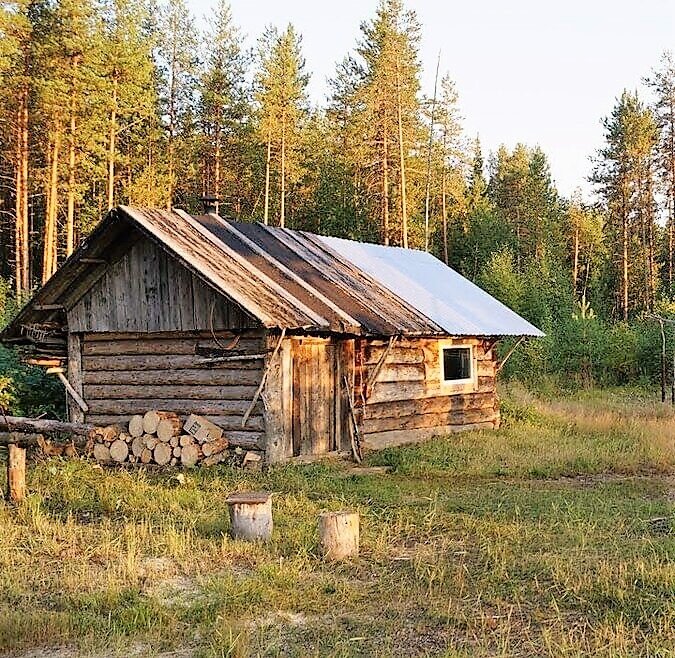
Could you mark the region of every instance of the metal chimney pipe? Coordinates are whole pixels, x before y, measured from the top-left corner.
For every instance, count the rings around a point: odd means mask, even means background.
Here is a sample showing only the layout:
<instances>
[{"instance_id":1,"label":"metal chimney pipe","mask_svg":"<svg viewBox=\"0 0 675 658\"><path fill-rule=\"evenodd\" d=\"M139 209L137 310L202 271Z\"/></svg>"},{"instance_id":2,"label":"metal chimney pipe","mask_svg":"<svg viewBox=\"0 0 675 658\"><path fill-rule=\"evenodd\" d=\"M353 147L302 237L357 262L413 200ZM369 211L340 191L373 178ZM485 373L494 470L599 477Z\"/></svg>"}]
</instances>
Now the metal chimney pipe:
<instances>
[{"instance_id":1,"label":"metal chimney pipe","mask_svg":"<svg viewBox=\"0 0 675 658\"><path fill-rule=\"evenodd\" d=\"M219 206L219 199L214 195L208 193L199 200L201 200L204 214L218 214Z\"/></svg>"}]
</instances>

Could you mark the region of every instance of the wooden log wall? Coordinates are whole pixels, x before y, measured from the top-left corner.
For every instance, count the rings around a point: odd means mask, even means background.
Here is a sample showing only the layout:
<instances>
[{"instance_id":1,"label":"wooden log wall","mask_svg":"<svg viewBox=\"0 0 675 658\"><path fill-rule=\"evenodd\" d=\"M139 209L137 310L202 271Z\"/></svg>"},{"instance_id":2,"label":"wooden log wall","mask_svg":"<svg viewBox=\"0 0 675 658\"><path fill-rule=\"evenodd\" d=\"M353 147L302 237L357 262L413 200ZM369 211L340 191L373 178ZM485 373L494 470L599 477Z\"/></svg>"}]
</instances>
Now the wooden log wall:
<instances>
[{"instance_id":1,"label":"wooden log wall","mask_svg":"<svg viewBox=\"0 0 675 658\"><path fill-rule=\"evenodd\" d=\"M439 341L435 339L398 339L390 349L374 383L368 386L370 377L387 348L388 342L362 339L356 341L355 368L355 393L359 416L359 423L366 447L378 448L405 443L468 428L491 428L499 425L499 409L496 391L496 365L494 353L489 342L481 339L457 339L453 341L443 340L443 345L473 345L477 377L475 383L450 386L441 382L440 353Z\"/></svg>"},{"instance_id":2,"label":"wooden log wall","mask_svg":"<svg viewBox=\"0 0 675 658\"><path fill-rule=\"evenodd\" d=\"M81 359L83 395L90 409L86 417L87 422L99 425L115 424L126 425L132 415L141 414L154 409L176 412L183 420L192 413L204 416L221 427L231 439L250 439L260 443L264 430L262 401L256 404L245 427L241 426L242 417L250 405L262 377L263 359L222 362L205 367L199 363L205 359L196 350L212 349L232 342L233 333L216 331L217 342L209 332L185 333L86 333L81 336L82 354ZM243 334L235 348L239 352L258 355L266 349L263 331L253 330Z\"/></svg>"}]
</instances>

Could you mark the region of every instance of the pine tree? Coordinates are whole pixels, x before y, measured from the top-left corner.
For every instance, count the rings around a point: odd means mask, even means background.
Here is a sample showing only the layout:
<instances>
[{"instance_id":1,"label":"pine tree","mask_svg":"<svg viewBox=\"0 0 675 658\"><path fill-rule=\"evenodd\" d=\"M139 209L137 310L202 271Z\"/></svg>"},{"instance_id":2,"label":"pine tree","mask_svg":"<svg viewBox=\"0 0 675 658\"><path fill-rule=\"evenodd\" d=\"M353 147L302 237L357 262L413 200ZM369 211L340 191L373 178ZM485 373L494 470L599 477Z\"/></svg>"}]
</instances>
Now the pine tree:
<instances>
[{"instance_id":1,"label":"pine tree","mask_svg":"<svg viewBox=\"0 0 675 658\"><path fill-rule=\"evenodd\" d=\"M462 140L462 130L458 106L458 95L453 82L447 74L441 79L441 91L435 118L439 129L439 134L434 147L438 153L437 163L435 169L440 170L437 175L440 180L440 192L435 196L440 196L440 207L443 261L447 264L450 260L449 227L449 218L452 206L455 215L460 215L464 213L464 201L466 184L465 179L465 163L466 157Z\"/></svg>"},{"instance_id":2,"label":"pine tree","mask_svg":"<svg viewBox=\"0 0 675 658\"><path fill-rule=\"evenodd\" d=\"M105 114L101 132L105 135L103 147L105 164L105 207L112 208L120 199L129 204L139 203L158 206L167 204L169 195L164 157L166 141L159 114L158 83L159 76L152 59L152 53L157 41L157 27L152 20L150 3L127 0L107 0L101 60Z\"/></svg>"},{"instance_id":3,"label":"pine tree","mask_svg":"<svg viewBox=\"0 0 675 658\"><path fill-rule=\"evenodd\" d=\"M346 99L342 88L342 102L354 109L349 117L350 131L363 137L362 161L353 165L362 168L362 176L372 210L381 217L380 238L385 245L393 240L407 246L409 234L410 198L410 163L413 149L417 149L420 139L419 66L418 53L420 34L415 12L405 10L401 0L381 0L373 20L361 25L362 38L356 49L357 58L353 60L353 89L349 90L350 98ZM396 227L392 226L391 211L398 212Z\"/></svg>"},{"instance_id":4,"label":"pine tree","mask_svg":"<svg viewBox=\"0 0 675 658\"><path fill-rule=\"evenodd\" d=\"M191 190L195 190L196 166L190 155L190 138L194 133L194 125L196 114L196 95L198 64L197 34L193 19L184 0L169 0L161 13L158 32L159 36L158 63L162 76L161 100L166 132L167 150L167 207L169 208L181 198L183 205L187 205ZM183 159L183 149L187 156Z\"/></svg>"},{"instance_id":5,"label":"pine tree","mask_svg":"<svg viewBox=\"0 0 675 658\"><path fill-rule=\"evenodd\" d=\"M665 196L667 212L667 278L669 295L673 294L675 235L675 62L671 53L667 52L662 55L660 69L654 71L652 77L646 80L647 85L651 88L656 97L653 109L654 116L659 133L655 166L661 183L661 188Z\"/></svg>"},{"instance_id":6,"label":"pine tree","mask_svg":"<svg viewBox=\"0 0 675 658\"><path fill-rule=\"evenodd\" d=\"M567 209L567 236L569 257L571 269L571 277L575 298L581 303L586 303L591 277L598 274L604 254L603 235L603 216L597 209L588 206L581 201L581 193L578 189L572 196Z\"/></svg>"},{"instance_id":7,"label":"pine tree","mask_svg":"<svg viewBox=\"0 0 675 658\"><path fill-rule=\"evenodd\" d=\"M274 28L268 28L258 44L259 68L256 78L256 98L259 108L258 132L261 143L265 144L266 154L264 208L263 222L268 223L271 192L272 157L276 157L279 186L279 225L283 227L286 223L286 206L288 187L300 178L302 166L301 147L301 132L308 115L306 89L309 77L304 71L305 63L301 53L301 41L291 24L282 35Z\"/></svg>"},{"instance_id":8,"label":"pine tree","mask_svg":"<svg viewBox=\"0 0 675 658\"><path fill-rule=\"evenodd\" d=\"M198 107L199 126L203 142L202 164L202 193L213 193L218 200L223 199L236 215L240 214L240 187L245 179L246 173L241 154L246 151L246 125L250 112L245 79L248 60L242 52L240 35L232 20L230 7L226 0L220 0L209 19L209 27L205 39L204 66L200 81L200 99Z\"/></svg>"},{"instance_id":9,"label":"pine tree","mask_svg":"<svg viewBox=\"0 0 675 658\"><path fill-rule=\"evenodd\" d=\"M657 137L655 123L650 110L644 106L636 93L625 91L618 100L610 116L603 120L606 145L599 151L592 179L597 185L604 202L610 239L618 270L620 288L616 291L622 318L627 321L632 307L651 308L655 295L656 267L654 253L654 226L655 222L653 190L653 152Z\"/></svg>"},{"instance_id":10,"label":"pine tree","mask_svg":"<svg viewBox=\"0 0 675 658\"><path fill-rule=\"evenodd\" d=\"M0 91L2 102L1 120L3 124L3 135L11 135L5 144L11 165L10 176L14 184L10 195L13 199L13 242L15 289L17 297L22 297L30 288L29 200L29 139L31 127L29 121L29 103L32 84L32 72L33 28L31 17L34 3L29 0L21 0L1 8L0 19L1 50Z\"/></svg>"}]
</instances>

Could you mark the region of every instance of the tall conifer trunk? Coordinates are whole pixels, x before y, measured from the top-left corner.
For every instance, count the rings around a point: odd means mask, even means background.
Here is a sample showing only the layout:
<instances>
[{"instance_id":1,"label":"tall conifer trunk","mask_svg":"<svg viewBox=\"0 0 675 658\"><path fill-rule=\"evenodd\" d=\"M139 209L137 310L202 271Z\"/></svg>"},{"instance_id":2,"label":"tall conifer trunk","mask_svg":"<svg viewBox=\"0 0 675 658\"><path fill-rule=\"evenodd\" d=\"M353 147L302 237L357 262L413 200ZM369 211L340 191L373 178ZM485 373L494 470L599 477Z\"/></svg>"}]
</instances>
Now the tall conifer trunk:
<instances>
[{"instance_id":1,"label":"tall conifer trunk","mask_svg":"<svg viewBox=\"0 0 675 658\"><path fill-rule=\"evenodd\" d=\"M280 210L280 227L285 228L285 207L286 185L286 118L285 113L282 113L281 138L281 187Z\"/></svg>"},{"instance_id":2,"label":"tall conifer trunk","mask_svg":"<svg viewBox=\"0 0 675 658\"><path fill-rule=\"evenodd\" d=\"M29 152L28 144L29 138L28 87L23 84L19 92L17 115L16 166L15 230L15 284L17 297L21 297L30 287L29 257L30 253L29 247L28 182Z\"/></svg>"},{"instance_id":3,"label":"tall conifer trunk","mask_svg":"<svg viewBox=\"0 0 675 658\"><path fill-rule=\"evenodd\" d=\"M269 225L269 208L270 186L270 176L271 154L271 129L268 130L267 147L266 159L265 182L264 214L264 224Z\"/></svg>"},{"instance_id":4,"label":"tall conifer trunk","mask_svg":"<svg viewBox=\"0 0 675 658\"><path fill-rule=\"evenodd\" d=\"M114 207L114 189L115 169L117 122L117 112L118 84L117 75L114 74L109 128L108 151L108 166L107 189L107 205L109 211Z\"/></svg>"},{"instance_id":5,"label":"tall conifer trunk","mask_svg":"<svg viewBox=\"0 0 675 658\"><path fill-rule=\"evenodd\" d=\"M443 247L444 261L447 266L449 260L448 237L447 206L447 197L446 184L447 169L445 156L447 145L447 129L444 129L443 136L443 157L442 168L441 195L443 234Z\"/></svg>"},{"instance_id":6,"label":"tall conifer trunk","mask_svg":"<svg viewBox=\"0 0 675 658\"><path fill-rule=\"evenodd\" d=\"M572 271L573 288L575 296L577 295L579 263L580 241L580 229L577 222L574 228L573 247L573 273Z\"/></svg>"},{"instance_id":7,"label":"tall conifer trunk","mask_svg":"<svg viewBox=\"0 0 675 658\"><path fill-rule=\"evenodd\" d=\"M382 204L383 226L383 241L384 245L389 245L389 173L388 150L387 128L384 124L383 137L382 179L382 187L383 185L382 195L383 199Z\"/></svg>"},{"instance_id":8,"label":"tall conifer trunk","mask_svg":"<svg viewBox=\"0 0 675 658\"><path fill-rule=\"evenodd\" d=\"M214 158L213 192L216 199L215 204L216 214L219 214L219 207L221 195L221 180L220 182L221 174L220 166L221 152L221 141L220 116L218 116L218 126L216 129L215 143Z\"/></svg>"},{"instance_id":9,"label":"tall conifer trunk","mask_svg":"<svg viewBox=\"0 0 675 658\"><path fill-rule=\"evenodd\" d=\"M55 272L57 265L57 228L58 206L58 170L61 134L58 121L51 141L48 159L49 167L49 176L47 190L47 209L44 228L43 266L42 277L42 283L46 282Z\"/></svg>"},{"instance_id":10,"label":"tall conifer trunk","mask_svg":"<svg viewBox=\"0 0 675 658\"><path fill-rule=\"evenodd\" d=\"M622 271L622 302L623 320L627 322L629 313L629 288L628 265L628 222L627 207L625 195L625 182L622 185Z\"/></svg>"},{"instance_id":11,"label":"tall conifer trunk","mask_svg":"<svg viewBox=\"0 0 675 658\"><path fill-rule=\"evenodd\" d=\"M68 173L67 210L66 239L66 257L70 256L74 249L74 221L75 199L75 188L76 184L75 175L76 160L75 147L75 134L76 128L75 107L74 94L71 99L70 112L69 134Z\"/></svg>"},{"instance_id":12,"label":"tall conifer trunk","mask_svg":"<svg viewBox=\"0 0 675 658\"><path fill-rule=\"evenodd\" d=\"M397 83L397 110L398 132L400 167L401 201L402 239L404 249L408 247L408 227L407 204L406 165L405 164L405 152L403 134L402 118L401 95L399 61L397 57L396 65Z\"/></svg>"}]
</instances>

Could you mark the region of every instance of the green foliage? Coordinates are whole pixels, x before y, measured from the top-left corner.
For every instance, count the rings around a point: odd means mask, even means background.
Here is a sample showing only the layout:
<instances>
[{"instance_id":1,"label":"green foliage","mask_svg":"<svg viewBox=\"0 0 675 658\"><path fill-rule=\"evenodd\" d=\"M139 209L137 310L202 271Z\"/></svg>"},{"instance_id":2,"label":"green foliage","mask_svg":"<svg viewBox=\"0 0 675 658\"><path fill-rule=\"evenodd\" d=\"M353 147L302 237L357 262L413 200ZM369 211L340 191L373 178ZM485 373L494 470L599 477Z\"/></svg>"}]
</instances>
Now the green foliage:
<instances>
[{"instance_id":1,"label":"green foliage","mask_svg":"<svg viewBox=\"0 0 675 658\"><path fill-rule=\"evenodd\" d=\"M65 413L65 399L63 387L55 377L49 377L41 369L23 364L16 351L0 345L0 411L12 415L38 416L44 414L52 417L63 418ZM0 278L0 330L11 320L18 310L18 305L7 280Z\"/></svg>"},{"instance_id":2,"label":"green foliage","mask_svg":"<svg viewBox=\"0 0 675 658\"><path fill-rule=\"evenodd\" d=\"M34 417L44 415L50 417L65 418L65 395L63 387L57 378L45 374L44 370L21 363L18 354L13 350L0 346L0 406L8 415L29 416Z\"/></svg>"}]
</instances>

